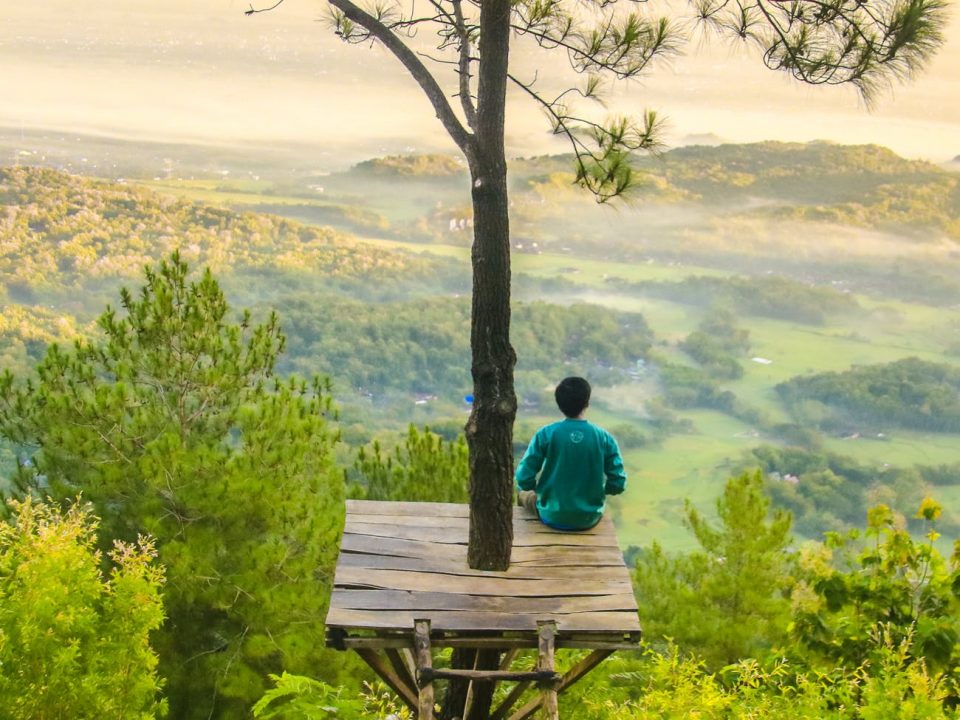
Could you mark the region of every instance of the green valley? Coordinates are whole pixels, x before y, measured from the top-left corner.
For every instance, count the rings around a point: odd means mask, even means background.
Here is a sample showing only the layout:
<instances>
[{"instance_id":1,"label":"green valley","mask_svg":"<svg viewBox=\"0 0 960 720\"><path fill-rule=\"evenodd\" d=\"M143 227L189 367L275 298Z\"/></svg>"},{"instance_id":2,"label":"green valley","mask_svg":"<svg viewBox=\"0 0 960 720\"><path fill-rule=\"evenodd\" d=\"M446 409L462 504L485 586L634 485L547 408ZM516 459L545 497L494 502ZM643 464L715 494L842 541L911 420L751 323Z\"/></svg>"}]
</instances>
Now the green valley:
<instances>
[{"instance_id":1,"label":"green valley","mask_svg":"<svg viewBox=\"0 0 960 720\"><path fill-rule=\"evenodd\" d=\"M786 403L777 390L803 376L877 366L910 358L956 368L960 343L960 263L950 234L956 211L956 176L926 163L902 160L882 148L768 144L679 149L638 166L651 179L641 184L632 205L613 210L595 205L571 191L564 158L514 160L515 343L521 407L515 439L519 453L535 427L554 416L549 390L563 374L585 374L598 385L592 417L624 435L631 489L615 503L622 546L660 542L682 550L691 541L681 521L683 498L708 509L725 478L758 446L796 446L848 456L872 469L876 493L889 484L888 469L960 463L957 434L886 422L823 424L822 400ZM341 173L280 180L173 179L115 184L25 168L2 171L0 196L6 208L1 260L4 308L0 349L6 368L25 371L51 342L96 332L90 323L118 286L136 281L142 266L177 248L192 265L212 267L235 307L250 307L258 317L275 308L289 340L278 370L331 376L347 443L394 443L409 423L432 426L452 438L465 418L469 388L466 303L469 213L463 208L463 169L445 156L373 160ZM727 313L741 341L735 346L715 345L702 325L718 312ZM930 490L952 492L955 482L934 489L920 479L899 492L906 503ZM803 523L813 533L845 524L824 511L823 523ZM895 213L878 208L898 193L912 202ZM870 222L852 220L846 208L865 207ZM946 521L955 528L960 517L948 504Z\"/></svg>"}]
</instances>

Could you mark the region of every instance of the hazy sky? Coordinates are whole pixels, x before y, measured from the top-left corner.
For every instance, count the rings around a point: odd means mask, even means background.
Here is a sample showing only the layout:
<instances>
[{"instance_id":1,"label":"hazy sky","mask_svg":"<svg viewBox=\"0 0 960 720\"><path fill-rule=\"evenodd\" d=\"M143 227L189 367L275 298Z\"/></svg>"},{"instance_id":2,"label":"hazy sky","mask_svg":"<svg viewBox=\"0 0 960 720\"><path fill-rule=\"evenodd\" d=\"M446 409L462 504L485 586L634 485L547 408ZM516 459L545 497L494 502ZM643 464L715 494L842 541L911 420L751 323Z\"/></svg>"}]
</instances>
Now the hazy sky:
<instances>
[{"instance_id":1,"label":"hazy sky","mask_svg":"<svg viewBox=\"0 0 960 720\"><path fill-rule=\"evenodd\" d=\"M343 45L322 20L327 4L321 0L288 0L273 12L245 18L246 0L32 0L6 3L0 28L1 126L116 135L124 138L212 142L311 143L333 154L453 149L416 86L382 49ZM628 112L653 107L670 118L670 143L683 143L690 135L713 134L730 141L828 139L846 143L869 142L884 144L904 155L944 161L960 154L960 23L954 18L946 48L921 78L882 96L874 112L867 112L851 88L810 88L764 69L755 53L731 50L715 41L705 48L691 44L685 56L614 92L612 108ZM523 155L565 148L547 136L545 120L518 94L510 99L508 136L511 154ZM555 68L564 58L546 55Z\"/></svg>"}]
</instances>

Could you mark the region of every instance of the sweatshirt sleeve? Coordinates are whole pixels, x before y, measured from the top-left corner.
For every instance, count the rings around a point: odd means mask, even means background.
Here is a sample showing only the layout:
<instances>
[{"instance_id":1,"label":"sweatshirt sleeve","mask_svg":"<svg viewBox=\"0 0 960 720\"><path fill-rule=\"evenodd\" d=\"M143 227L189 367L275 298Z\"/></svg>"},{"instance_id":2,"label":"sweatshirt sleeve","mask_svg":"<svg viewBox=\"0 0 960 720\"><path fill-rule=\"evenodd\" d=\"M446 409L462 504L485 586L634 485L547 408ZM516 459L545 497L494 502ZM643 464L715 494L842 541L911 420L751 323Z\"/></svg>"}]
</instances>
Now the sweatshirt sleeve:
<instances>
[{"instance_id":1,"label":"sweatshirt sleeve","mask_svg":"<svg viewBox=\"0 0 960 720\"><path fill-rule=\"evenodd\" d=\"M616 495L624 492L626 484L626 476L621 454L615 438L608 434L604 460L604 471L606 479L605 486L605 493L608 495Z\"/></svg>"},{"instance_id":2,"label":"sweatshirt sleeve","mask_svg":"<svg viewBox=\"0 0 960 720\"><path fill-rule=\"evenodd\" d=\"M540 430L534 436L528 446L525 453L516 470L515 477L517 487L521 490L534 490L536 486L536 476L544 462L543 444Z\"/></svg>"}]
</instances>

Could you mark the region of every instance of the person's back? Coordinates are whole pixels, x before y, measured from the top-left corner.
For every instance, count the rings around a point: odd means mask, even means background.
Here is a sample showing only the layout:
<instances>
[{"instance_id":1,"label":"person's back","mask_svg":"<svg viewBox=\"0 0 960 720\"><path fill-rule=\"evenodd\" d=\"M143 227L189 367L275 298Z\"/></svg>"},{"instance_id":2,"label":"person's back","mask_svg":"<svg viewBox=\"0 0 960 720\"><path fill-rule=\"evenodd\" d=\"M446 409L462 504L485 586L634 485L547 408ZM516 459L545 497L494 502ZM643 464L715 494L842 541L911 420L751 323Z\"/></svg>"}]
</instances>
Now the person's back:
<instances>
[{"instance_id":1,"label":"person's back","mask_svg":"<svg viewBox=\"0 0 960 720\"><path fill-rule=\"evenodd\" d=\"M556 388L555 398L566 419L543 427L533 437L515 475L522 505L531 512L536 513L545 524L562 530L579 530L593 527L602 517L606 496L624 492L626 479L621 456L615 440L608 432L584 419L583 415L589 403L591 388L584 378L572 377L564 379Z\"/></svg>"}]
</instances>

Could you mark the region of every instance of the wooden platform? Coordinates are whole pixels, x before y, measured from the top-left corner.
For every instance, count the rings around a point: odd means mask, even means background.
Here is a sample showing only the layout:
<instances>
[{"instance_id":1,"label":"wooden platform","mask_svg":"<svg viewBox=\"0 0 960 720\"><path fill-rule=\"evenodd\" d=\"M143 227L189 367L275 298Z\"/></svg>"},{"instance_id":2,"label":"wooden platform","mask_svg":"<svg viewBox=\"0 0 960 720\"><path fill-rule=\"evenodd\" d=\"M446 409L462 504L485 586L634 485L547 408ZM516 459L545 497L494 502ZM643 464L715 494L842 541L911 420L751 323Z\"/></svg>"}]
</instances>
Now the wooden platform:
<instances>
[{"instance_id":1,"label":"wooden platform","mask_svg":"<svg viewBox=\"0 0 960 720\"><path fill-rule=\"evenodd\" d=\"M443 645L492 646L494 638L510 639L498 647L537 647L537 622L556 621L556 647L616 648L639 643L640 629L631 583L611 522L606 517L591 531L561 532L548 528L516 507L514 514L514 545L511 567L507 572L471 571L466 562L469 507L457 504L348 501L346 522L327 622L329 644L342 648L364 645L363 638L398 639L397 647L410 645L416 619L430 619L434 646Z\"/></svg>"},{"instance_id":2,"label":"wooden platform","mask_svg":"<svg viewBox=\"0 0 960 720\"><path fill-rule=\"evenodd\" d=\"M514 682L513 688L488 715L479 700L477 713L491 720L528 720L541 711L548 720L559 720L557 698L617 649L635 649L640 639L640 628L630 579L609 518L587 532L554 531L515 507L512 564L507 572L474 571L467 564L469 506L456 504L347 501L346 521L326 625L328 646L354 650L376 672L420 720L433 720L435 679L469 683L460 717L473 717L474 683ZM555 671L554 652L556 648L583 648L592 650L561 675ZM462 662L449 669L432 667L432 649L438 647L461 648ZM533 666L521 649L537 648Z\"/></svg>"}]
</instances>

